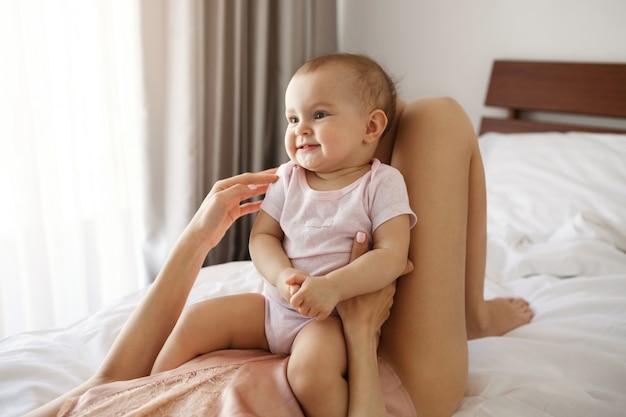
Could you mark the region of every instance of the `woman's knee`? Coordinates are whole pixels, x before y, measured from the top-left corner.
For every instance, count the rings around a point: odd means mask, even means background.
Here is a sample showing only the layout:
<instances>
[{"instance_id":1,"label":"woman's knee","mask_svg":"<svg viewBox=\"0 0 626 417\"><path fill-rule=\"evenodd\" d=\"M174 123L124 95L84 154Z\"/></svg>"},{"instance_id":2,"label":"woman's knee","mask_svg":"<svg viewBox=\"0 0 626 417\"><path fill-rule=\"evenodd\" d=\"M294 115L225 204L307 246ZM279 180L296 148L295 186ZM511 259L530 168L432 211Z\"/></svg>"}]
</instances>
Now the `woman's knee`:
<instances>
[{"instance_id":1,"label":"woman's knee","mask_svg":"<svg viewBox=\"0 0 626 417\"><path fill-rule=\"evenodd\" d=\"M441 117L446 118L466 117L466 113L460 104L454 98L446 96L441 96L437 97L426 97L418 98L407 103L404 108L402 114L402 118L415 118L437 118Z\"/></svg>"},{"instance_id":2,"label":"woman's knee","mask_svg":"<svg viewBox=\"0 0 626 417\"><path fill-rule=\"evenodd\" d=\"M423 139L439 145L446 146L450 144L458 150L461 149L473 152L477 141L474 127L462 106L454 99L450 97L429 97L414 100L408 103L404 109L400 121L395 145L406 146L403 142L409 141L413 142L417 139Z\"/></svg>"}]
</instances>

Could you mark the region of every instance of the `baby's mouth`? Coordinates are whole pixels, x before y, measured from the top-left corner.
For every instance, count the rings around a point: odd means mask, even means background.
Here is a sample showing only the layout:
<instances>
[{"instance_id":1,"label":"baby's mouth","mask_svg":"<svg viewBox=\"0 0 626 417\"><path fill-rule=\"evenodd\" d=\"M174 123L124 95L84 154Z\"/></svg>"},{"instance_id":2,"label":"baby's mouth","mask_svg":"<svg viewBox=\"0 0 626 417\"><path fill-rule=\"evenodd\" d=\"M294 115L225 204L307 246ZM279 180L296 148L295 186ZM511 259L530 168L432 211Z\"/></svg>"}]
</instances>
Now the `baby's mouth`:
<instances>
[{"instance_id":1,"label":"baby's mouth","mask_svg":"<svg viewBox=\"0 0 626 417\"><path fill-rule=\"evenodd\" d=\"M306 150L317 146L319 145L311 144L303 144L298 146L297 145L297 150Z\"/></svg>"}]
</instances>

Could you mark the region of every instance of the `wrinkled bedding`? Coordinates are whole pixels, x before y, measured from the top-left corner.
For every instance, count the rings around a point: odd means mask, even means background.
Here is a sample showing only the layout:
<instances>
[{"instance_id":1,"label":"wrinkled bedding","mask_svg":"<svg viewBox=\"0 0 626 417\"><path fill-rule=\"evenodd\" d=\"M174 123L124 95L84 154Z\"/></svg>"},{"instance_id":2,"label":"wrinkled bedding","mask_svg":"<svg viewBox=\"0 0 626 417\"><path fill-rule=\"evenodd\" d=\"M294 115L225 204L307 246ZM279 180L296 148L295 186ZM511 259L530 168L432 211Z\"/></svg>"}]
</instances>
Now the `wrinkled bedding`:
<instances>
[{"instance_id":1,"label":"wrinkled bedding","mask_svg":"<svg viewBox=\"0 0 626 417\"><path fill-rule=\"evenodd\" d=\"M503 336L476 340L469 342L470 372L465 397L455 416L623 416L626 409L626 273L565 279L545 274L499 282L488 279L485 292L488 297L513 294L528 298L536 314L532 322ZM67 328L19 335L6 339L0 343L0 416L17 416L71 389L94 371L142 293L138 292L121 299L115 304ZM219 380L215 387L220 389L236 380L237 384L228 386L222 399L209 387L178 404L175 392L173 398L153 401L172 401L171 407L197 407L198 398L214 411L199 415L283 415L297 416L294 396L284 387L286 358L257 351L219 352L212 357L198 359L155 380L152 376L128 386L123 383L95 391L81 399L83 408L91 410L92 404L121 404L123 398L132 399L150 393L150 384L179 384L188 388L205 380ZM190 302L213 295L223 287L240 291L260 289L261 282L248 262L236 262L203 269L193 290ZM405 415L407 397L384 363L381 370L387 401L391 415ZM260 413L258 407L279 405L266 414ZM245 374L253 365L258 370ZM112 415L106 405L104 415ZM626 269L626 254L622 262Z\"/></svg>"},{"instance_id":2,"label":"wrinkled bedding","mask_svg":"<svg viewBox=\"0 0 626 417\"><path fill-rule=\"evenodd\" d=\"M191 415L224 416L247 415L270 416L300 416L302 412L288 385L286 378L287 357L258 350L222 351L202 356L175 370L131 381L112 383L93 389L81 397L67 402L62 416L100 416L123 415L141 416L156 415ZM17 416L66 392L90 376L103 358L123 324L145 292L144 290L122 298L116 303L67 328L22 334L8 338L0 343L0 416ZM233 262L202 269L190 295L189 303L219 295L262 290L262 280L250 262ZM388 410L393 416L409 416L414 415L408 395L390 366L381 359L379 363L379 372Z\"/></svg>"}]
</instances>

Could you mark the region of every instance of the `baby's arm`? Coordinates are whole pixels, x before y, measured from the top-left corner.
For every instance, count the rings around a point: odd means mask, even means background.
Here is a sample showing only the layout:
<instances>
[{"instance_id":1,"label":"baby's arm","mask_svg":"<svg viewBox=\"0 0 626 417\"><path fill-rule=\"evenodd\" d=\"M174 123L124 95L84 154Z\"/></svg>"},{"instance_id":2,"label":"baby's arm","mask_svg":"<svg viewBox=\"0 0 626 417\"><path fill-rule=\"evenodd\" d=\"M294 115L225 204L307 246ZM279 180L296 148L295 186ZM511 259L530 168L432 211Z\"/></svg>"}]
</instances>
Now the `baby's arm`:
<instances>
[{"instance_id":1,"label":"baby's arm","mask_svg":"<svg viewBox=\"0 0 626 417\"><path fill-rule=\"evenodd\" d=\"M258 271L272 284L277 287L285 299L289 301L291 295L295 293L299 287L298 285L289 285L285 283L289 277L299 277L303 280L306 275L303 271L298 270L293 267L282 246L282 241L284 235L279 223L273 218L261 209L251 231L249 246L250 254L254 264Z\"/></svg>"},{"instance_id":2,"label":"baby's arm","mask_svg":"<svg viewBox=\"0 0 626 417\"><path fill-rule=\"evenodd\" d=\"M408 215L399 215L380 225L374 232L373 241L373 249L347 265L323 276L315 277L305 276L301 279L288 279L287 284L302 286L291 298L290 302L301 314L322 319L326 317L339 302L356 296L380 290L392 282L405 271L410 237L410 220Z\"/></svg>"}]
</instances>

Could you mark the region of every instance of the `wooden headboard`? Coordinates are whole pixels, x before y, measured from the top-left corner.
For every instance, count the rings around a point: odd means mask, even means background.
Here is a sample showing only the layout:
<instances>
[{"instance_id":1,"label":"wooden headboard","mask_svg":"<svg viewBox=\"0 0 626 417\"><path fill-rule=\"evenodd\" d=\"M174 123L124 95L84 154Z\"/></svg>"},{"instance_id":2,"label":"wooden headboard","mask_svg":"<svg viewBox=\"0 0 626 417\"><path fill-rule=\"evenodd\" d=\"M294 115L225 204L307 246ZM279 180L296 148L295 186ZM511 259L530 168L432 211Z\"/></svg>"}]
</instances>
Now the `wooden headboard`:
<instances>
[{"instance_id":1,"label":"wooden headboard","mask_svg":"<svg viewBox=\"0 0 626 417\"><path fill-rule=\"evenodd\" d=\"M626 118L626 63L576 63L498 60L494 62L485 103L488 106L505 107L508 111L508 117L502 118L485 117L481 120L480 134L491 131L505 133L551 131L574 131L614 132L625 133L626 129L616 128L606 128L532 120L527 117L528 112L544 112L619 118Z\"/></svg>"}]
</instances>

